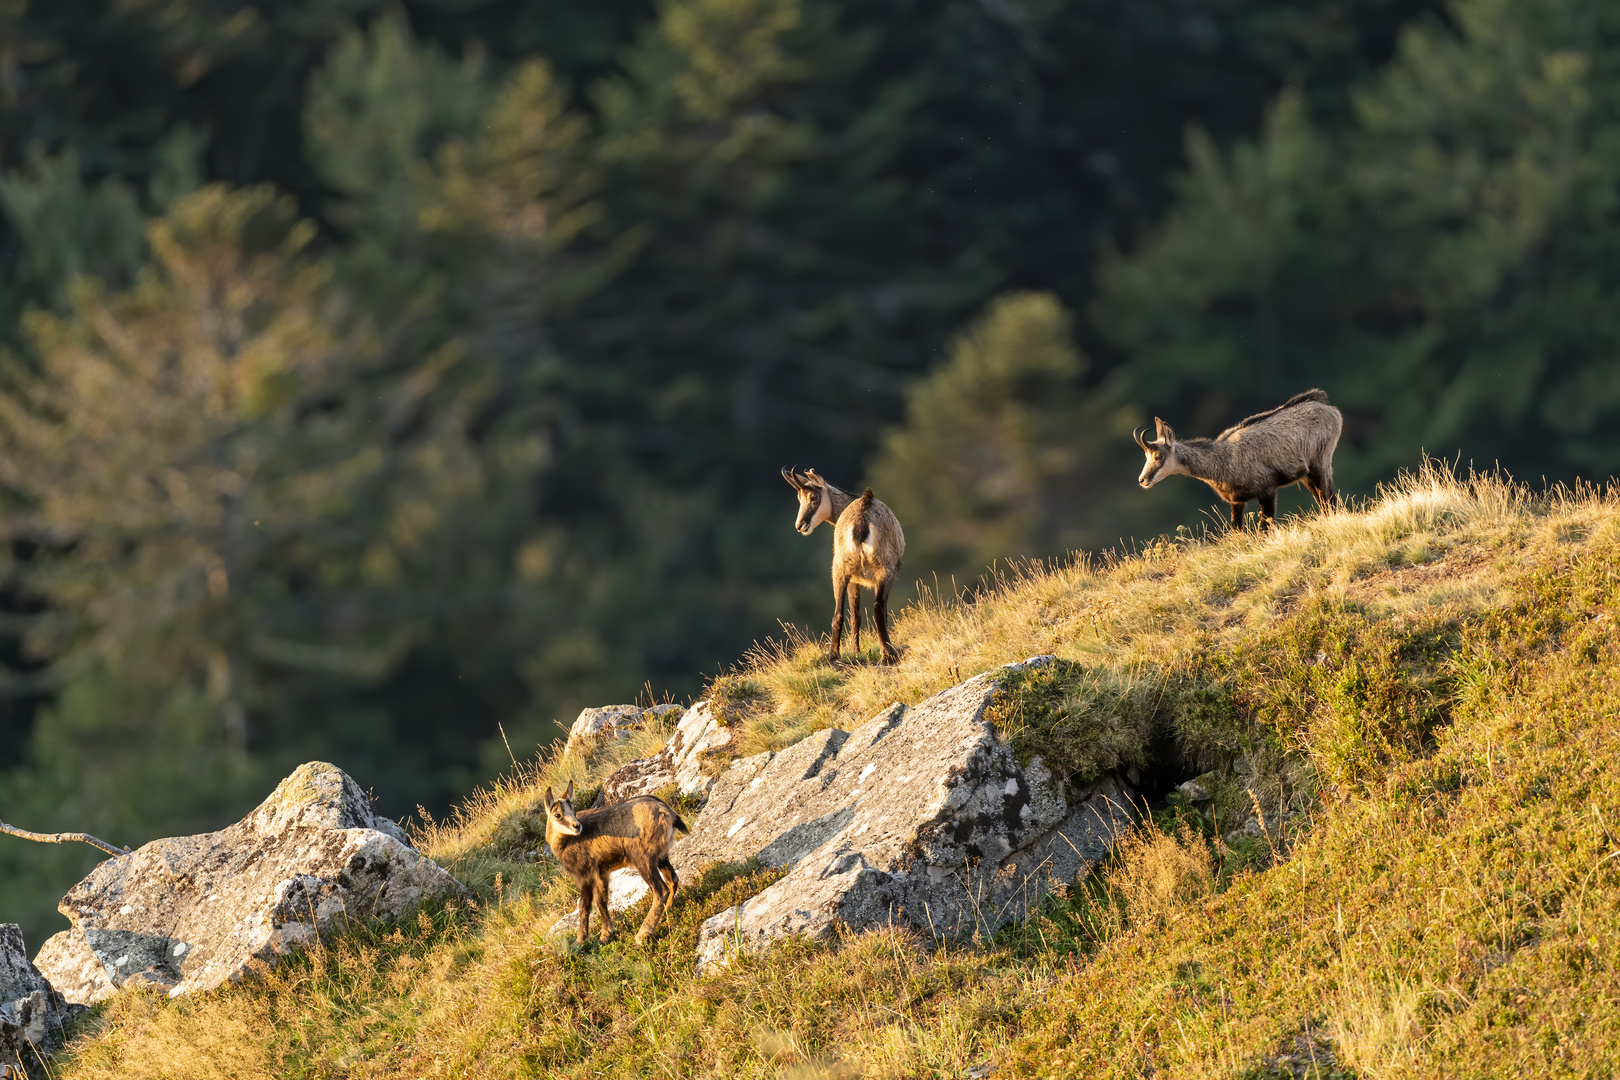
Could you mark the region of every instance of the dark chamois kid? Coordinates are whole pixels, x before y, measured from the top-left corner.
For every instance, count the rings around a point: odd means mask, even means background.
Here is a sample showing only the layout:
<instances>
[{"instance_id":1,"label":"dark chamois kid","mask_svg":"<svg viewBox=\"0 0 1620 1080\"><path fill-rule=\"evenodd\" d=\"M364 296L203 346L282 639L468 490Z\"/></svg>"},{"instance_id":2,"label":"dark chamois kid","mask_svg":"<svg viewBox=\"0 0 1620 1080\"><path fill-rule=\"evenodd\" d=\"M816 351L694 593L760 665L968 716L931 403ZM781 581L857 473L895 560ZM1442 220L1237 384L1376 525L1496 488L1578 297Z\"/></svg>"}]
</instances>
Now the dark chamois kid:
<instances>
[{"instance_id":1,"label":"dark chamois kid","mask_svg":"<svg viewBox=\"0 0 1620 1080\"><path fill-rule=\"evenodd\" d=\"M594 809L575 811L572 802L574 787L572 780L561 799L555 799L549 785L544 794L547 814L546 842L579 887L579 939L582 944L589 936L590 911L594 900L600 912L605 942L615 931L609 908L608 875L618 868L633 866L653 892L652 906L635 939L642 943L652 934L680 884L668 854L676 832L689 832L688 827L670 806L655 796L635 797Z\"/></svg>"}]
</instances>

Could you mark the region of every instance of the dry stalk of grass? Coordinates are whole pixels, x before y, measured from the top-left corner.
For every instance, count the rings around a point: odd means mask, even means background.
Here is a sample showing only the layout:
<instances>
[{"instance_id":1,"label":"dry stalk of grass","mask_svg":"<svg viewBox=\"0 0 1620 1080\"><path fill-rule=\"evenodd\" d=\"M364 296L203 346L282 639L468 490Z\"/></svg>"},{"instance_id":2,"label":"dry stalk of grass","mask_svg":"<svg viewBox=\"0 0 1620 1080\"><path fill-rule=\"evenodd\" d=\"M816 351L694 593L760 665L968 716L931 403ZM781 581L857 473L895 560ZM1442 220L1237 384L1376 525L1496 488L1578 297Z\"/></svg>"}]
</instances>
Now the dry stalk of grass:
<instances>
[{"instance_id":1,"label":"dry stalk of grass","mask_svg":"<svg viewBox=\"0 0 1620 1080\"><path fill-rule=\"evenodd\" d=\"M1140 928L1153 928L1161 925L1191 902L1212 894L1216 885L1216 864L1209 843L1183 820L1170 835L1149 822L1136 826L1117 842L1114 851L1114 864L1104 871L1104 879L1111 893L1123 901L1130 923Z\"/></svg>"},{"instance_id":2,"label":"dry stalk of grass","mask_svg":"<svg viewBox=\"0 0 1620 1080\"><path fill-rule=\"evenodd\" d=\"M1394 974L1378 980L1353 967L1347 957L1338 991L1328 1009L1327 1033L1332 1041L1336 1060L1369 1080L1385 1080L1418 1063L1427 1034L1423 1014L1425 991L1415 982Z\"/></svg>"}]
</instances>

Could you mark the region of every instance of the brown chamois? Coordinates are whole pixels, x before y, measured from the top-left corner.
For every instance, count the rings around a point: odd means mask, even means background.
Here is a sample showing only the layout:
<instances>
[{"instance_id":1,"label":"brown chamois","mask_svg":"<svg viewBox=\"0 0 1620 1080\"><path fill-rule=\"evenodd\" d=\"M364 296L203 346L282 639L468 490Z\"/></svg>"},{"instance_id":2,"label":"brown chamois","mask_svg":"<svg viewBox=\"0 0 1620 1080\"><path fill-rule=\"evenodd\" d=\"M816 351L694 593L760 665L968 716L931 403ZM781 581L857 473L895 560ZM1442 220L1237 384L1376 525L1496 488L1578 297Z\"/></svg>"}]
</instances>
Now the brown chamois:
<instances>
[{"instance_id":1,"label":"brown chamois","mask_svg":"<svg viewBox=\"0 0 1620 1080\"><path fill-rule=\"evenodd\" d=\"M1319 388L1295 395L1276 408L1246 418L1215 437L1178 441L1171 426L1155 416L1157 439L1147 443L1139 431L1132 435L1147 456L1138 484L1147 489L1168 475L1180 473L1205 481L1230 506L1232 527L1241 529L1247 501L1259 500L1263 527L1275 519L1277 489L1301 481L1321 506L1337 505L1332 482L1332 457L1342 429L1342 416Z\"/></svg>"},{"instance_id":2,"label":"brown chamois","mask_svg":"<svg viewBox=\"0 0 1620 1080\"><path fill-rule=\"evenodd\" d=\"M874 593L874 618L885 664L897 662L899 655L889 639L888 598L904 556L905 538L899 522L887 505L875 499L869 487L859 498L828 483L812 469L802 473L795 468L783 467L780 473L797 492L799 505L795 528L806 536L824 521L834 522L832 577L835 604L828 658L835 661L840 654L846 610L852 618L855 650L860 651L860 624L859 589L863 585Z\"/></svg>"},{"instance_id":3,"label":"brown chamois","mask_svg":"<svg viewBox=\"0 0 1620 1080\"><path fill-rule=\"evenodd\" d=\"M602 940L607 941L615 931L608 904L608 874L623 867L633 866L654 893L651 908L635 938L643 943L654 931L680 882L668 855L676 831L689 832L688 827L670 806L655 796L634 797L600 808L575 812L572 802L574 787L572 780L561 799L554 799L550 786L545 790L547 844L578 885L579 942L588 940L591 903L597 904L603 925Z\"/></svg>"}]
</instances>

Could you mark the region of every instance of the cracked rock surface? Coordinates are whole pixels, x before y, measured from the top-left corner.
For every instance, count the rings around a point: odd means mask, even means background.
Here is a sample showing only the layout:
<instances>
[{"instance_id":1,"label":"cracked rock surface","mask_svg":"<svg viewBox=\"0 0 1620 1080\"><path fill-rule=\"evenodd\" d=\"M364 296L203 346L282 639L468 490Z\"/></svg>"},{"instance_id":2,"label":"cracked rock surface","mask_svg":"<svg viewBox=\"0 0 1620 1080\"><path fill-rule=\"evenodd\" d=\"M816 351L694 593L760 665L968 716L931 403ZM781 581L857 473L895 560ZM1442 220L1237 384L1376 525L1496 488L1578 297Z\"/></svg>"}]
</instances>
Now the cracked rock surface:
<instances>
[{"instance_id":1,"label":"cracked rock surface","mask_svg":"<svg viewBox=\"0 0 1620 1080\"><path fill-rule=\"evenodd\" d=\"M707 755L723 754L730 748L734 735L730 728L721 724L715 715L708 700L697 703L687 710L662 749L651 757L627 764L606 778L597 801L598 806L636 796L653 794L674 783L683 794L700 794L712 786L714 779L704 767Z\"/></svg>"},{"instance_id":2,"label":"cracked rock surface","mask_svg":"<svg viewBox=\"0 0 1620 1080\"><path fill-rule=\"evenodd\" d=\"M937 937L988 934L1004 922L1024 917L1054 885L1067 885L1092 862L1102 859L1135 819L1129 788L1112 776L1081 790L1068 790L1037 758L1023 768L983 715L997 691L994 671L942 692L913 708L893 705L851 732L824 729L786 749L739 760L717 779L690 836L678 842L672 857L683 875L712 860L739 861L752 856L789 872L779 882L703 924L697 949L700 968L736 948L756 949L788 934L826 935L839 921L857 929L900 923ZM1040 656L1015 667L1047 662Z\"/></svg>"},{"instance_id":3,"label":"cracked rock surface","mask_svg":"<svg viewBox=\"0 0 1620 1080\"><path fill-rule=\"evenodd\" d=\"M0 1066L9 1065L20 1075L23 1067L35 1063L62 1043L67 1023L76 1011L28 959L21 929L17 924L0 924Z\"/></svg>"},{"instance_id":4,"label":"cracked rock surface","mask_svg":"<svg viewBox=\"0 0 1620 1080\"><path fill-rule=\"evenodd\" d=\"M600 743L612 738L622 740L627 739L650 719L671 713L684 711L678 705L666 704L643 709L634 705L626 704L583 709L571 727L563 753L588 753Z\"/></svg>"},{"instance_id":5,"label":"cracked rock surface","mask_svg":"<svg viewBox=\"0 0 1620 1080\"><path fill-rule=\"evenodd\" d=\"M215 833L158 840L102 863L66 895L58 908L74 925L45 942L34 963L70 1003L94 1004L133 982L176 995L213 988L241 977L255 960L270 963L353 920L398 918L423 901L462 891L450 874L415 850L395 823L373 812L364 790L337 766L317 761L300 766L244 820Z\"/></svg>"}]
</instances>

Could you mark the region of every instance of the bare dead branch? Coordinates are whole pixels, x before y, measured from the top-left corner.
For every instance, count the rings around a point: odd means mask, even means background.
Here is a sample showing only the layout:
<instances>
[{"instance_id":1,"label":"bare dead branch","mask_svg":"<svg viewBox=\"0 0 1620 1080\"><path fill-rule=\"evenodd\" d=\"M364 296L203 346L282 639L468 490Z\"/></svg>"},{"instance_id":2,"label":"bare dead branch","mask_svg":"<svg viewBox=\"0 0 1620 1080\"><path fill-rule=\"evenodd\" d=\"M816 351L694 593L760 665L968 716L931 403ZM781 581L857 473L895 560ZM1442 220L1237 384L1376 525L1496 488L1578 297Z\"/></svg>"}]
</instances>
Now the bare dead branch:
<instances>
[{"instance_id":1,"label":"bare dead branch","mask_svg":"<svg viewBox=\"0 0 1620 1080\"><path fill-rule=\"evenodd\" d=\"M57 844L67 842L83 842L114 856L129 854L130 848L118 848L88 834L81 832L46 834L31 832L11 826L0 820L0 832L39 842Z\"/></svg>"}]
</instances>

